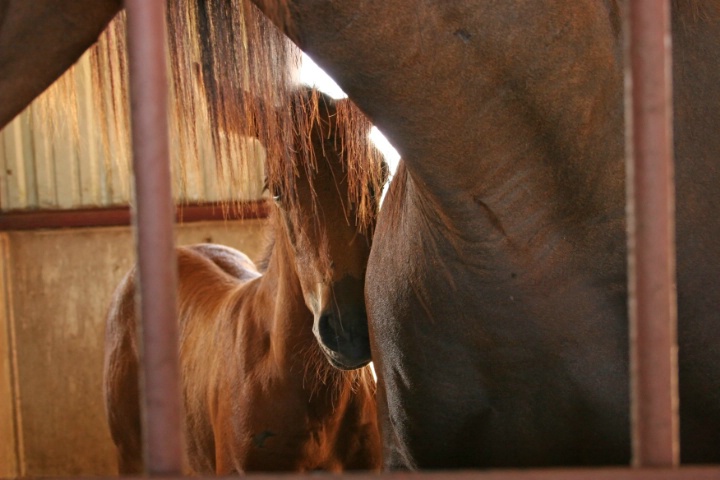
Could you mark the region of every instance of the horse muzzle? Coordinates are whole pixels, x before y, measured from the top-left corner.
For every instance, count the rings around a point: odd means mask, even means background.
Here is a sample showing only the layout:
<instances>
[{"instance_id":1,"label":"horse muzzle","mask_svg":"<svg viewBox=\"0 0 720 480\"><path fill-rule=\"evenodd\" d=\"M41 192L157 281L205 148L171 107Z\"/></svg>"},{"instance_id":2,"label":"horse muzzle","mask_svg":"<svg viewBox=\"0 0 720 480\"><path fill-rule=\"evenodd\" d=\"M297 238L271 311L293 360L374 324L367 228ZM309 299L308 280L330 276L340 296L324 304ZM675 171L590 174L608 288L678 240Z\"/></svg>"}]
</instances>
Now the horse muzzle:
<instances>
[{"instance_id":1,"label":"horse muzzle","mask_svg":"<svg viewBox=\"0 0 720 480\"><path fill-rule=\"evenodd\" d=\"M334 367L344 370L351 370L363 367L371 361L370 347L368 331L367 317L364 307L340 312L332 310L327 311L316 317L313 328L313 332L323 352Z\"/></svg>"}]
</instances>

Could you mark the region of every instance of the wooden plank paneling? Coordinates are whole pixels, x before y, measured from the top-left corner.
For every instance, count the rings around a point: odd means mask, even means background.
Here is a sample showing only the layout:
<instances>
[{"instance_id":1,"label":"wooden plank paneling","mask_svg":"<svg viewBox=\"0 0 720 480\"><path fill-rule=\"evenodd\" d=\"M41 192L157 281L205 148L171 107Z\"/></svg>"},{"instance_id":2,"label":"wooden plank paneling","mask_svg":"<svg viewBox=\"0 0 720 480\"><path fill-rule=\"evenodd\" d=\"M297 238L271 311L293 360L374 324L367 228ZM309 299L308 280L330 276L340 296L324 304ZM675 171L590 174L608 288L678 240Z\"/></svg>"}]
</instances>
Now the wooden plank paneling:
<instances>
[{"instance_id":1,"label":"wooden plank paneling","mask_svg":"<svg viewBox=\"0 0 720 480\"><path fill-rule=\"evenodd\" d=\"M103 172L101 151L102 145L98 136L88 137L87 141L79 142L78 163L80 205L102 205L101 185L105 184ZM89 95L81 95L77 97L78 131L91 131L92 123L95 119L93 98ZM78 64L75 71L75 88L80 91L84 86L91 84L91 73L89 63L85 61Z\"/></svg>"},{"instance_id":2,"label":"wooden plank paneling","mask_svg":"<svg viewBox=\"0 0 720 480\"><path fill-rule=\"evenodd\" d=\"M0 173L0 210L6 205L8 205L8 197L7 182L5 181L4 174ZM0 172L5 172L6 170L5 139L5 135L0 132Z\"/></svg>"},{"instance_id":3,"label":"wooden plank paneling","mask_svg":"<svg viewBox=\"0 0 720 480\"><path fill-rule=\"evenodd\" d=\"M121 107L116 111L113 106L123 105L122 73L124 62L115 49L104 49L104 68L95 72L89 53L0 133L0 211L83 208L128 205L131 197L130 154L127 112ZM250 139L232 155L254 154L254 160L248 167L239 169L239 158L222 158L223 168L219 168L211 140L209 120L205 114L198 114L194 120L197 131L195 136L181 135L175 111L170 118L174 198L179 203L191 203L221 201L256 200L261 197L264 177L264 147L255 139ZM94 99L93 74L101 76L103 86L115 85L114 89L106 88ZM199 100L196 109L203 107Z\"/></svg>"},{"instance_id":4,"label":"wooden plank paneling","mask_svg":"<svg viewBox=\"0 0 720 480\"><path fill-rule=\"evenodd\" d=\"M4 169L0 174L7 186L7 207L15 206L15 208L27 208L29 201L27 193L27 183L25 173L25 164L24 160L26 156L24 149L22 117L6 127L3 132L4 140Z\"/></svg>"},{"instance_id":5,"label":"wooden plank paneling","mask_svg":"<svg viewBox=\"0 0 720 480\"><path fill-rule=\"evenodd\" d=\"M37 188L37 198L32 201L28 201L23 207L30 208L36 205L41 208L51 208L58 204L55 182L54 166L51 139L52 128L48 123L44 122L39 108L31 105L27 112L27 120L30 124L28 128L21 131L31 140L32 148L21 153L31 162L32 167L30 171L32 182Z\"/></svg>"},{"instance_id":6,"label":"wooden plank paneling","mask_svg":"<svg viewBox=\"0 0 720 480\"><path fill-rule=\"evenodd\" d=\"M16 409L15 366L15 349L11 330L13 323L13 315L10 291L10 285L8 281L9 272L7 256L9 240L7 234L2 234L0 238L0 439L0 477L16 477L21 475L20 468L20 444L17 433L19 430L20 418Z\"/></svg>"}]
</instances>

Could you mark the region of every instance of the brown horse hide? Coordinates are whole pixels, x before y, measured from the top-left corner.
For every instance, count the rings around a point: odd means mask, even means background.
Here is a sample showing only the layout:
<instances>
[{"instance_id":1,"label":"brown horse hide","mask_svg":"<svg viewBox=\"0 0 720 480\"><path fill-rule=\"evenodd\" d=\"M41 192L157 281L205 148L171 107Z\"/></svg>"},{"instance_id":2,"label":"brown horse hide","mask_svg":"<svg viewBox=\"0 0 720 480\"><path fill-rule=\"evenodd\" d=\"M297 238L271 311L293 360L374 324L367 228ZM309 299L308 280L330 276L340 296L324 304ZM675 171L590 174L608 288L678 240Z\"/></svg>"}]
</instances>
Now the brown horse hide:
<instances>
[{"instance_id":1,"label":"brown horse hide","mask_svg":"<svg viewBox=\"0 0 720 480\"><path fill-rule=\"evenodd\" d=\"M59 2L55 0L0 0L0 73L0 125L1 129L72 65L97 40L99 35L122 6L122 0L75 0L68 2Z\"/></svg>"},{"instance_id":2,"label":"brown horse hide","mask_svg":"<svg viewBox=\"0 0 720 480\"><path fill-rule=\"evenodd\" d=\"M180 339L180 359L185 415L184 428L190 472L226 474L251 471L378 470L381 464L381 448L375 401L375 383L369 366L370 355L364 299L364 282L372 225L360 226L350 194L345 146L335 123L337 113L327 98L312 113L312 152L295 145L302 158L292 182L273 190L276 203L268 223L271 237L262 273L244 254L226 247L207 245L178 248ZM105 372L105 394L110 429L117 449L121 473L142 472L141 417L139 412L137 326L134 304L135 273L133 269L117 289L107 319Z\"/></svg>"},{"instance_id":3,"label":"brown horse hide","mask_svg":"<svg viewBox=\"0 0 720 480\"><path fill-rule=\"evenodd\" d=\"M369 262L366 291L372 350L379 381L378 393L387 468L446 468L629 464L631 454L625 216L622 2L613 0L497 0L340 2L325 0L309 2L256 0L268 14L289 4L287 31L314 60L329 73L397 148L406 164L394 178L379 219ZM720 271L720 19L718 0L680 0L672 1L675 117L674 134L677 204L677 282L682 462L720 462L720 289L714 287Z\"/></svg>"}]
</instances>

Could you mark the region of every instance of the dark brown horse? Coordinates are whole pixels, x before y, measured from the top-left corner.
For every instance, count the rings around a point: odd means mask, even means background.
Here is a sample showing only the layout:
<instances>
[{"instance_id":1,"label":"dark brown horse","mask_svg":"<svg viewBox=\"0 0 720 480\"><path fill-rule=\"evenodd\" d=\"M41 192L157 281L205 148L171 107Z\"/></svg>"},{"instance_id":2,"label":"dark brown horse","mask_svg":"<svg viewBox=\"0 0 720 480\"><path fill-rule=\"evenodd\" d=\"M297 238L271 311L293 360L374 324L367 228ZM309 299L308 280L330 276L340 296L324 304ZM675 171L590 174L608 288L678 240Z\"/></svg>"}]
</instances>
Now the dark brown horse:
<instances>
[{"instance_id":1,"label":"dark brown horse","mask_svg":"<svg viewBox=\"0 0 720 480\"><path fill-rule=\"evenodd\" d=\"M56 0L41 0L30 2L7 0L0 0L0 68L0 125L1 129L72 65L96 40L105 27L122 6L122 0L81 0L61 3Z\"/></svg>"},{"instance_id":2,"label":"dark brown horse","mask_svg":"<svg viewBox=\"0 0 720 480\"><path fill-rule=\"evenodd\" d=\"M432 1L320 2L287 2L292 19L288 32L338 83L394 144L406 163L393 180L379 220L368 267L367 296L373 357L379 378L379 397L386 466L419 468L626 464L630 461L628 333L625 225L622 1L572 0ZM681 428L682 462L720 462L720 290L714 286L720 267L720 19L718 1L677 0L672 7L677 201L677 250ZM257 0L263 8L276 8L278 2Z\"/></svg>"},{"instance_id":3,"label":"dark brown horse","mask_svg":"<svg viewBox=\"0 0 720 480\"><path fill-rule=\"evenodd\" d=\"M255 0L264 10L278 12L278 4L290 4L290 35L333 77L395 145L407 164L394 180L379 222L368 269L368 304L373 355L378 368L381 417L387 467L472 467L627 463L630 457L625 247L621 22L619 12L625 0L445 1L395 0L360 2ZM720 452L720 290L713 287L720 268L720 136L716 135L720 119L720 31L718 0L672 1L677 202L677 273L680 360L681 452L682 462L719 462ZM70 55L26 57L45 77ZM0 42L5 32L41 24L36 18L2 23ZM88 18L77 17L76 31L100 31ZM51 44L42 28L28 37L41 48ZM99 0L90 5L97 13L119 2ZM0 124L11 114L0 100ZM72 50L70 40L56 43L55 49ZM8 54L8 48L0 48L0 63Z\"/></svg>"},{"instance_id":4,"label":"dark brown horse","mask_svg":"<svg viewBox=\"0 0 720 480\"><path fill-rule=\"evenodd\" d=\"M367 364L370 360L363 285L372 231L357 224L355 207L348 202L347 160L335 122L336 112L328 100L322 101L313 122L311 155L298 164L299 173L294 184L276 193L276 205L270 218L271 246L261 274L244 254L227 247L204 245L178 248L179 282L178 296L181 327L180 352L188 464L193 472L227 473L263 470L310 470L380 469L380 440L376 416L374 378ZM139 411L137 330L134 303L135 273L133 269L118 287L107 320L105 374L105 393L110 429L118 450L120 472L135 473L142 471L141 420Z\"/></svg>"}]
</instances>

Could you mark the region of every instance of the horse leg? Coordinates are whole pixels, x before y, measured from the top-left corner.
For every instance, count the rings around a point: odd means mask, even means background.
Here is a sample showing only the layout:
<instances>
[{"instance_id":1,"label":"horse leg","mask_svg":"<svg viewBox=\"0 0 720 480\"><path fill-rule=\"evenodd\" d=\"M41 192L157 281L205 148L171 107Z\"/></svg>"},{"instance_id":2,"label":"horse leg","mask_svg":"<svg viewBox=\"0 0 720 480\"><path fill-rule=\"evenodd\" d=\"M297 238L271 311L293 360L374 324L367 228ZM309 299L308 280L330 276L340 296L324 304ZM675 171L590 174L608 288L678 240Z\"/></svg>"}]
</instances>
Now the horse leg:
<instances>
[{"instance_id":1,"label":"horse leg","mask_svg":"<svg viewBox=\"0 0 720 480\"><path fill-rule=\"evenodd\" d=\"M215 431L215 474L219 476L233 475L234 474L241 473L235 467L232 454L229 448L227 448L227 443L222 440L222 432Z\"/></svg>"}]
</instances>

